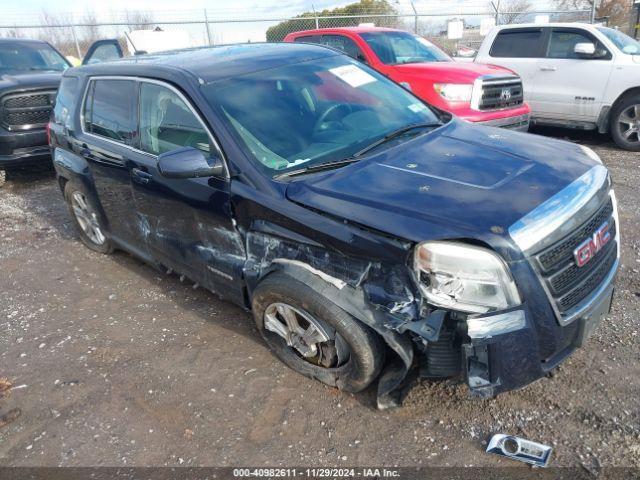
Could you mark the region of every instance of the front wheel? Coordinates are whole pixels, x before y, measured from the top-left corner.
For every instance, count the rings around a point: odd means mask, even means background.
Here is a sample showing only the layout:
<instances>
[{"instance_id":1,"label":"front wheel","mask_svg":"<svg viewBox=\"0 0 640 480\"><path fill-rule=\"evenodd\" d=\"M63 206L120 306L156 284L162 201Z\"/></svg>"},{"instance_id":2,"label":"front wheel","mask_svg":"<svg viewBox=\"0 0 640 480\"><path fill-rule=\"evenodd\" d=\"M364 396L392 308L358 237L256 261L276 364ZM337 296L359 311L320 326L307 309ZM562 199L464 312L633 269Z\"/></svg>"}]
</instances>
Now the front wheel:
<instances>
[{"instance_id":1,"label":"front wheel","mask_svg":"<svg viewBox=\"0 0 640 480\"><path fill-rule=\"evenodd\" d=\"M626 150L635 151L640 151L640 96L625 98L613 109L611 116L611 131L613 139L618 146Z\"/></svg>"},{"instance_id":2,"label":"front wheel","mask_svg":"<svg viewBox=\"0 0 640 480\"><path fill-rule=\"evenodd\" d=\"M328 299L311 288L287 275L277 273L271 275L259 284L254 293L252 303L253 314L258 329L273 353L289 367L301 374L349 392L358 392L367 387L378 376L384 361L384 348L379 337L374 331L351 316Z\"/></svg>"}]
</instances>

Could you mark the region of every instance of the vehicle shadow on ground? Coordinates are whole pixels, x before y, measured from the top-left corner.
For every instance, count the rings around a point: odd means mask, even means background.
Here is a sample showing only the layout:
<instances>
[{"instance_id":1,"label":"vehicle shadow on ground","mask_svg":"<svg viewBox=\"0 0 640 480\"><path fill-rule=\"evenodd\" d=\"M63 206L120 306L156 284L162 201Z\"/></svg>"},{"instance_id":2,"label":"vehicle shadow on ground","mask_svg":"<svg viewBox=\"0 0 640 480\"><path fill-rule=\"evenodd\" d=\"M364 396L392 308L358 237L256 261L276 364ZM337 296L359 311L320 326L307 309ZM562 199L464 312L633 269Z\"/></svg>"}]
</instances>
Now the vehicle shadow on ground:
<instances>
[{"instance_id":1,"label":"vehicle shadow on ground","mask_svg":"<svg viewBox=\"0 0 640 480\"><path fill-rule=\"evenodd\" d=\"M39 230L47 230L56 231L62 238L67 239L75 238L74 226L55 178L55 172L52 166L49 164L15 170L7 172L7 182L0 190L0 194L4 191L10 194L19 196L24 207L24 215L28 218L31 214L38 219Z\"/></svg>"},{"instance_id":2,"label":"vehicle shadow on ground","mask_svg":"<svg viewBox=\"0 0 640 480\"><path fill-rule=\"evenodd\" d=\"M166 295L182 309L193 313L208 323L222 328L245 338L262 348L269 354L274 364L280 362L270 351L257 330L251 313L231 302L223 299L203 287L193 290L193 281L186 279L181 283L177 274L167 274L125 252L117 251L108 258L129 271L138 278L162 289L162 293ZM363 391L353 394L330 387L325 387L317 381L317 388L329 388L336 395L346 398L351 397L363 406L369 409L377 409L377 381ZM211 305L225 314L212 317L208 312ZM300 374L290 369L292 376ZM164 277L161 282L157 282L157 277Z\"/></svg>"},{"instance_id":3,"label":"vehicle shadow on ground","mask_svg":"<svg viewBox=\"0 0 640 480\"><path fill-rule=\"evenodd\" d=\"M242 336L263 347L267 348L255 326L251 314L235 304L220 297L214 293L202 287L194 288L194 281L185 278L182 283L178 274L168 274L123 251L117 251L109 256L109 260L115 262L118 266L126 269L144 282L151 284L160 289L162 294L171 299L171 303L177 303L178 307L193 313L208 323L215 324ZM224 315L211 316L209 312L212 305L217 311L224 312ZM158 281L159 277L163 281ZM75 238L80 241L79 237Z\"/></svg>"},{"instance_id":4,"label":"vehicle shadow on ground","mask_svg":"<svg viewBox=\"0 0 640 480\"><path fill-rule=\"evenodd\" d=\"M594 130L582 130L556 127L542 126L532 126L528 133L544 136L586 145L618 149L609 133L605 134L601 134Z\"/></svg>"}]
</instances>

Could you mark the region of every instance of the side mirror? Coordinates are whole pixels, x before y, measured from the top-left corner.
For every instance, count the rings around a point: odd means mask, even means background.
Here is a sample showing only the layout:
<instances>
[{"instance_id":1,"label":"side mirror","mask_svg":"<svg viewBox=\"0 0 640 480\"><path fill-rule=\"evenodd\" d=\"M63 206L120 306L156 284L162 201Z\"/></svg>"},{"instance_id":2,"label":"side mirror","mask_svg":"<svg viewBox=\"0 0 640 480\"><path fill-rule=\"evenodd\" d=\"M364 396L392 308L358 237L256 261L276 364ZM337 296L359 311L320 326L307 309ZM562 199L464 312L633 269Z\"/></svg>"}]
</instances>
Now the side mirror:
<instances>
[{"instance_id":1,"label":"side mirror","mask_svg":"<svg viewBox=\"0 0 640 480\"><path fill-rule=\"evenodd\" d=\"M594 44L592 43L588 43L584 42L586 43L579 43L575 44L574 49L574 53L579 55L586 56L592 56L596 53L596 49Z\"/></svg>"},{"instance_id":2,"label":"side mirror","mask_svg":"<svg viewBox=\"0 0 640 480\"><path fill-rule=\"evenodd\" d=\"M202 151L192 147L185 147L158 155L158 165L160 173L167 178L174 178L178 179L220 176L224 173L224 166L222 161L217 155L207 159Z\"/></svg>"}]
</instances>

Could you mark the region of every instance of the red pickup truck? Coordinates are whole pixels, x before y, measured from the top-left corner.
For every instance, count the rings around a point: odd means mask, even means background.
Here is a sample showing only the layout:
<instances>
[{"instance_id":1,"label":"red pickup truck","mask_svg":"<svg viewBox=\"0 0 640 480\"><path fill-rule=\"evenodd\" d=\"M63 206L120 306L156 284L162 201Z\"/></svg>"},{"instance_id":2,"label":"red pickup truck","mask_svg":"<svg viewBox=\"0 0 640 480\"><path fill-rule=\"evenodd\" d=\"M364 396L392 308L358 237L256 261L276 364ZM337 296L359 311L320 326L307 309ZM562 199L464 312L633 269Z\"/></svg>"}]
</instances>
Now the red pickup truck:
<instances>
[{"instance_id":1,"label":"red pickup truck","mask_svg":"<svg viewBox=\"0 0 640 480\"><path fill-rule=\"evenodd\" d=\"M319 44L337 49L366 64L400 84L428 103L471 122L526 131L529 125L530 107L524 102L522 81L518 75L512 71L501 67L472 63L458 63L428 40L401 30L376 27L343 27L294 32L285 37L285 42L297 42Z\"/></svg>"}]
</instances>

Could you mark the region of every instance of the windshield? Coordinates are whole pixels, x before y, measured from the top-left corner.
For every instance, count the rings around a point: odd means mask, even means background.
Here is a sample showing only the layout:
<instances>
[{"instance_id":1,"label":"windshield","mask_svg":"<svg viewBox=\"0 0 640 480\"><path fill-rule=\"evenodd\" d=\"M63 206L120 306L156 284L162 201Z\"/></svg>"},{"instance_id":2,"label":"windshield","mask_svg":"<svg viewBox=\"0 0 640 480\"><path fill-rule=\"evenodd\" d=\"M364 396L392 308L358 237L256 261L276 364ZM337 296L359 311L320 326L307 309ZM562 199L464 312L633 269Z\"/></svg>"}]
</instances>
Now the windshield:
<instances>
[{"instance_id":1,"label":"windshield","mask_svg":"<svg viewBox=\"0 0 640 480\"><path fill-rule=\"evenodd\" d=\"M430 108L402 88L376 72L345 56L340 55L261 71L210 83L201 87L208 101L232 127L251 157L272 176L291 170L337 161L351 156L394 131L411 124L438 123L439 119Z\"/></svg>"},{"instance_id":2,"label":"windshield","mask_svg":"<svg viewBox=\"0 0 640 480\"><path fill-rule=\"evenodd\" d=\"M374 51L382 63L392 65L410 63L439 62L446 62L451 61L450 57L437 47L426 39L404 32L387 31L389 32L370 32L360 33L361 36Z\"/></svg>"},{"instance_id":3,"label":"windshield","mask_svg":"<svg viewBox=\"0 0 640 480\"><path fill-rule=\"evenodd\" d=\"M30 43L12 42L10 43L0 43L0 71L54 71L61 72L67 69L69 66L68 62L55 50L45 43Z\"/></svg>"},{"instance_id":4,"label":"windshield","mask_svg":"<svg viewBox=\"0 0 640 480\"><path fill-rule=\"evenodd\" d=\"M640 42L617 30L604 27L598 27L598 30L602 33L623 53L630 55L636 55L640 54Z\"/></svg>"}]
</instances>

